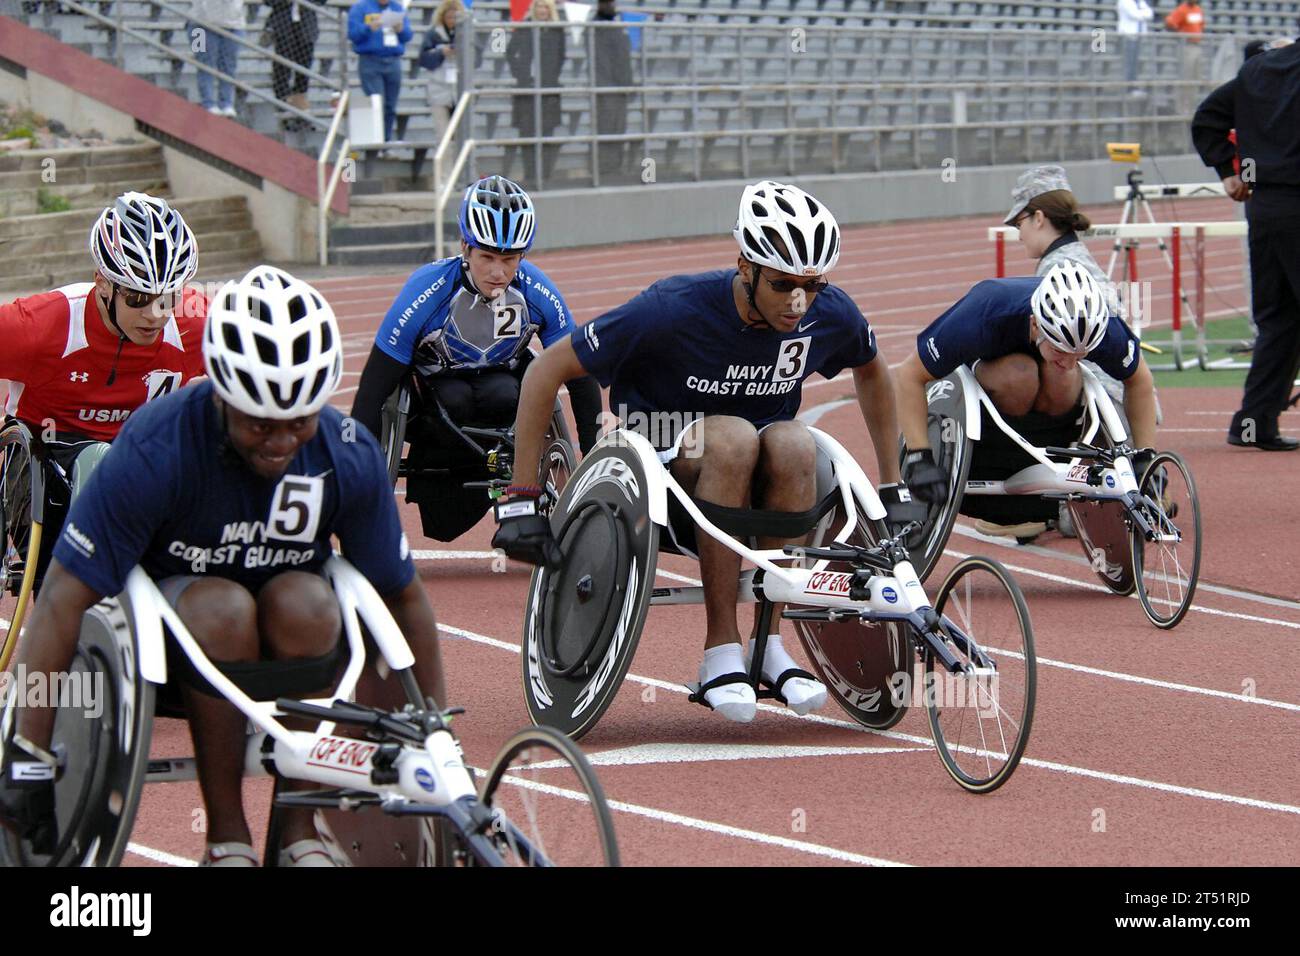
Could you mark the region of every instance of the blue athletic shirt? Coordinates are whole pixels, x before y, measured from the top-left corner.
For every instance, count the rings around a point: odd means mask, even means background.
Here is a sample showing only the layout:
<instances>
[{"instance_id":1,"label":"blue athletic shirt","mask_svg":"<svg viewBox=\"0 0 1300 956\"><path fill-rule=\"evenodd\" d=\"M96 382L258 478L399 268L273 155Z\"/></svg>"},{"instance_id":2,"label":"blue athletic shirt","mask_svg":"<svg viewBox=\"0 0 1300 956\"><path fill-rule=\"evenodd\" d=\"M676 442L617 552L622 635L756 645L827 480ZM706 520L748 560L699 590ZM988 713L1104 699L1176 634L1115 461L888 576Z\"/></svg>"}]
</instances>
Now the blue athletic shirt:
<instances>
[{"instance_id":1,"label":"blue athletic shirt","mask_svg":"<svg viewBox=\"0 0 1300 956\"><path fill-rule=\"evenodd\" d=\"M254 593L273 576L288 570L317 572L331 554L330 535L337 535L344 554L383 596L394 594L413 580L414 568L400 525L383 456L368 430L347 421L334 407L321 410L317 434L298 450L284 475L273 480L259 477L231 451L221 452L223 434L210 383L204 382L147 404L131 416L72 507L52 554L66 569L97 593L116 596L123 588L129 571L138 564L157 581L173 575L209 574L238 582Z\"/></svg>"},{"instance_id":2,"label":"blue athletic shirt","mask_svg":"<svg viewBox=\"0 0 1300 956\"><path fill-rule=\"evenodd\" d=\"M876 357L875 337L865 317L847 294L833 285L817 295L796 330L786 333L747 325L738 314L732 290L736 269L670 277L657 282L625 304L572 331L573 348L583 367L610 391L611 408L621 417L670 413L686 419L711 415L733 415L759 426L796 417L800 405L802 382L815 371L830 379L845 369L865 365ZM672 444L667 436L648 438L661 450Z\"/></svg>"},{"instance_id":3,"label":"blue athletic shirt","mask_svg":"<svg viewBox=\"0 0 1300 956\"><path fill-rule=\"evenodd\" d=\"M567 306L547 275L526 260L521 261L513 282L490 304L469 286L460 257L451 257L418 268L409 278L385 316L376 336L375 345L390 357L407 366L422 365L425 371L507 365L517 357L535 330L546 347L570 332L573 323Z\"/></svg>"},{"instance_id":4,"label":"blue athletic shirt","mask_svg":"<svg viewBox=\"0 0 1300 956\"><path fill-rule=\"evenodd\" d=\"M1037 276L982 280L917 336L918 353L928 372L936 378L942 378L960 366L1017 353L1039 356L1039 350L1029 336L1032 294L1042 281ZM1111 314L1103 341L1086 357L1115 379L1126 380L1137 370L1139 355L1139 341L1118 316Z\"/></svg>"}]
</instances>

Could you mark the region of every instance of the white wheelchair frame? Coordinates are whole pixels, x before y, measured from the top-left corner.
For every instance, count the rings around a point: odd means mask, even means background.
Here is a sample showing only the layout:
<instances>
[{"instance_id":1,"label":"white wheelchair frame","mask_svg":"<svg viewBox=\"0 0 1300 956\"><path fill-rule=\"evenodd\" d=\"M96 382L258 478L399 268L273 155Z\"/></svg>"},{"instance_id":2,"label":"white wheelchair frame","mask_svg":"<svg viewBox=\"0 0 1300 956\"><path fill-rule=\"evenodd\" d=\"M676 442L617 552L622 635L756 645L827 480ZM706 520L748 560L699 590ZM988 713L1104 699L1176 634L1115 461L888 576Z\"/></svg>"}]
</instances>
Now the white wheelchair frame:
<instances>
[{"instance_id":1,"label":"white wheelchair frame","mask_svg":"<svg viewBox=\"0 0 1300 956\"><path fill-rule=\"evenodd\" d=\"M797 621L895 623L911 626L911 636L902 649L903 661L910 661L913 650L930 655L947 673L963 675L987 693L988 681L997 677L996 660L956 623L937 612L897 535L871 550L849 543L864 516L883 530L887 512L870 480L847 450L833 437L814 427L808 428L816 445L834 469L834 480L844 508L844 523L820 546L789 546L779 549L752 549L713 523L679 485L646 437L622 428L603 437L584 462L611 446L626 448L637 460L647 479L646 500L650 520L661 529L670 528L669 495L673 496L695 523L696 528L755 566L740 575L739 602L762 602L761 619L755 639L750 679L757 683L774 604L798 605L782 612L783 618ZM992 746L981 754L1007 760L1004 769L982 781L959 775L931 710L931 729L945 766L960 785L974 793L994 790L1010 776L1023 752L1032 718L1034 673L1032 631L1022 599L1012 579L1011 589L1019 606L1026 644L1027 708L1022 730L1006 754ZM578 693L578 713L589 709L612 674L620 682L631 657L627 631L634 616L625 607L602 658L588 670L596 676ZM625 483L635 480L614 456L575 473L551 520L560 522L580 504L585 490L601 482ZM549 697L540 632L530 603L525 630L525 692ZM703 586L653 588L648 605L704 604ZM949 580L957 580L963 567L975 563L1011 579L1005 569L986 559L972 558L955 568ZM618 690L603 690L604 702L575 734L586 732ZM540 600L543 571L537 571L531 586L531 603ZM852 563L854 571L831 570L831 562ZM827 515L816 526L830 533ZM759 697L775 695L761 690Z\"/></svg>"}]
</instances>

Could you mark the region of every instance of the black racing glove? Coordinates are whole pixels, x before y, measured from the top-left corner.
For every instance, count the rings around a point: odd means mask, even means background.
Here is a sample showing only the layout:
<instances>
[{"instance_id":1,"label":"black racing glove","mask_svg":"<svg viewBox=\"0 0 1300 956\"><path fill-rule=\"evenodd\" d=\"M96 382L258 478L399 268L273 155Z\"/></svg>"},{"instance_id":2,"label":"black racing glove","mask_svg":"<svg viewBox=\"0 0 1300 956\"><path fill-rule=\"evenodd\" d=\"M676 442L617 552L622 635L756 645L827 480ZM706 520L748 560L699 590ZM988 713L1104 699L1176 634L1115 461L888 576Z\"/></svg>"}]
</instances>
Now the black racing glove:
<instances>
[{"instance_id":1,"label":"black racing glove","mask_svg":"<svg viewBox=\"0 0 1300 956\"><path fill-rule=\"evenodd\" d=\"M924 502L915 499L907 486L901 483L887 483L878 489L879 497L887 512L887 522L892 534L897 534L900 529L913 522L924 524L928 510Z\"/></svg>"},{"instance_id":2,"label":"black racing glove","mask_svg":"<svg viewBox=\"0 0 1300 956\"><path fill-rule=\"evenodd\" d=\"M903 480L913 497L929 504L940 505L947 501L949 480L947 474L934 460L932 449L924 448L908 452L904 460L902 471Z\"/></svg>"},{"instance_id":3,"label":"black racing glove","mask_svg":"<svg viewBox=\"0 0 1300 956\"><path fill-rule=\"evenodd\" d=\"M1148 466L1158 453L1154 448L1140 448L1131 453L1130 458L1136 480L1140 483Z\"/></svg>"},{"instance_id":4,"label":"black racing glove","mask_svg":"<svg viewBox=\"0 0 1300 956\"><path fill-rule=\"evenodd\" d=\"M8 828L30 843L32 851L39 855L53 855L58 843L54 785L60 774L62 760L42 750L37 756L16 742L10 743L0 778L0 825Z\"/></svg>"},{"instance_id":5,"label":"black racing glove","mask_svg":"<svg viewBox=\"0 0 1300 956\"><path fill-rule=\"evenodd\" d=\"M552 568L558 567L564 557L553 535L549 518L539 511L540 497L523 495L495 504L495 515L499 526L492 540L493 547L502 549L510 558L536 565Z\"/></svg>"}]
</instances>

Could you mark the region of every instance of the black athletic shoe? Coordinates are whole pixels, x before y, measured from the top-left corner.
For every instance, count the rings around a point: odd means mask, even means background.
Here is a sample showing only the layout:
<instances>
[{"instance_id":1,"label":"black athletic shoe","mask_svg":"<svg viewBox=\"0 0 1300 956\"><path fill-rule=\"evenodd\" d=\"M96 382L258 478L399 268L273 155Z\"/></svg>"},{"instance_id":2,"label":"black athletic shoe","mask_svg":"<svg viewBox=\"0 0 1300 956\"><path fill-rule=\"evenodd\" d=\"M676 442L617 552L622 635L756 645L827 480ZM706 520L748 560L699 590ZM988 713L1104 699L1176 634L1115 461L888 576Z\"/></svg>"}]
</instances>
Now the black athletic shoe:
<instances>
[{"instance_id":1,"label":"black athletic shoe","mask_svg":"<svg viewBox=\"0 0 1300 956\"><path fill-rule=\"evenodd\" d=\"M1268 451L1294 451L1300 448L1300 440L1286 436L1278 435L1257 439L1251 442L1245 441L1240 435L1229 432L1227 438L1228 444L1240 447L1252 447Z\"/></svg>"}]
</instances>

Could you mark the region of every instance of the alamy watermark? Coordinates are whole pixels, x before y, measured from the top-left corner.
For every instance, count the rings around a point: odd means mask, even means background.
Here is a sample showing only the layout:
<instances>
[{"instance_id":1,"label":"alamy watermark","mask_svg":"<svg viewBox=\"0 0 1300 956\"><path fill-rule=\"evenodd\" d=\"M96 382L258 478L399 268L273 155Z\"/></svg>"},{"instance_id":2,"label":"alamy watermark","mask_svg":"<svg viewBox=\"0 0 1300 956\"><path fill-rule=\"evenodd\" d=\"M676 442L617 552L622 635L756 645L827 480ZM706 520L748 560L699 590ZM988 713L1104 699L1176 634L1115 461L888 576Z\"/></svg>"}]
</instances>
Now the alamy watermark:
<instances>
[{"instance_id":1,"label":"alamy watermark","mask_svg":"<svg viewBox=\"0 0 1300 956\"><path fill-rule=\"evenodd\" d=\"M104 673L100 671L53 672L29 671L22 663L11 672L0 673L0 710L12 706L41 708L57 706L62 709L81 710L86 718L97 719L103 714L105 698Z\"/></svg>"}]
</instances>

